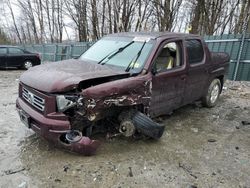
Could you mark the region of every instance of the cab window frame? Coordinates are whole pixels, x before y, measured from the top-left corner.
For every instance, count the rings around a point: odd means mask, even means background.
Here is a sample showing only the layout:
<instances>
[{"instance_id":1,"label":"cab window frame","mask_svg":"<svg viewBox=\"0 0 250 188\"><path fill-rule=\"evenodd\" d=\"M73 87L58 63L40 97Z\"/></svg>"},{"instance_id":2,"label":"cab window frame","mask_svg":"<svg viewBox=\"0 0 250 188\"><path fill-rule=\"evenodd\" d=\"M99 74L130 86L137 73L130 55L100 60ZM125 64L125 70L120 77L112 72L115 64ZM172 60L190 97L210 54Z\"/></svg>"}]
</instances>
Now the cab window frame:
<instances>
[{"instance_id":1,"label":"cab window frame","mask_svg":"<svg viewBox=\"0 0 250 188\"><path fill-rule=\"evenodd\" d=\"M170 72L176 72L185 69L185 65L184 48L184 43L183 39L176 39L174 40L166 40L162 42L159 46L157 51L152 61L153 62L151 67L151 71L155 74L157 75L158 74ZM160 54L162 50L168 43L177 43L175 44L179 47L180 53L180 59L181 65L179 66L168 69L167 68L160 71L157 71L155 67L157 62L156 61L157 58Z\"/></svg>"},{"instance_id":2,"label":"cab window frame","mask_svg":"<svg viewBox=\"0 0 250 188\"><path fill-rule=\"evenodd\" d=\"M192 67L193 67L205 64L205 56L206 56L203 42L202 41L200 38L189 38L185 39L185 48L187 56L187 61L189 66ZM190 56L189 55L187 42L190 41L194 41L192 40L198 41L200 44L202 48L203 56L201 60L202 61L198 61L194 63L190 63L189 58Z\"/></svg>"}]
</instances>

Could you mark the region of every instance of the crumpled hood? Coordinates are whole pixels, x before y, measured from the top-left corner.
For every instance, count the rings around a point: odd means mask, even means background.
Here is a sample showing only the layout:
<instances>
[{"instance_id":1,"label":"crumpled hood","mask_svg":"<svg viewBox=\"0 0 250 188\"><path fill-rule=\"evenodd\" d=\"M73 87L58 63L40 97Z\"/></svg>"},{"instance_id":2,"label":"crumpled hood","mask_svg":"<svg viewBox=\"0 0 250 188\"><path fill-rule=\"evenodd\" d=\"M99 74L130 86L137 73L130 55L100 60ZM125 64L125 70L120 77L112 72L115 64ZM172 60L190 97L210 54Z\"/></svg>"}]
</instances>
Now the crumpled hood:
<instances>
[{"instance_id":1,"label":"crumpled hood","mask_svg":"<svg viewBox=\"0 0 250 188\"><path fill-rule=\"evenodd\" d=\"M123 71L119 71L109 68L108 66L96 64L94 63L84 62L80 60L71 59L67 60L58 62L49 63L33 67L23 73L20 78L20 81L24 84L31 87L41 91L48 92L59 92L68 91L77 87L78 83L85 80L96 78L127 74L129 74Z\"/></svg>"}]
</instances>

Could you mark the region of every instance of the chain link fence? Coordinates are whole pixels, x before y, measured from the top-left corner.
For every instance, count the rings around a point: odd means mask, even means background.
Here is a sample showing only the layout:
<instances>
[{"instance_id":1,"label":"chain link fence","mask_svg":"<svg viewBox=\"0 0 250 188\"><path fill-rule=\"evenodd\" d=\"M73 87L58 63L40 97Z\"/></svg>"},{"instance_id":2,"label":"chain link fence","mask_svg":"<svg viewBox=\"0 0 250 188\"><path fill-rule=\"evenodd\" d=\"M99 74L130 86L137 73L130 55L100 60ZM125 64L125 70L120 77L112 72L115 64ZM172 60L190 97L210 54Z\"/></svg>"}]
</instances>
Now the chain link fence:
<instances>
[{"instance_id":1,"label":"chain link fence","mask_svg":"<svg viewBox=\"0 0 250 188\"><path fill-rule=\"evenodd\" d=\"M90 47L95 42L78 42L80 43L64 44L40 44L24 45L20 46L24 49L33 52L39 53L41 58L42 62L59 61L78 57Z\"/></svg>"},{"instance_id":2,"label":"chain link fence","mask_svg":"<svg viewBox=\"0 0 250 188\"><path fill-rule=\"evenodd\" d=\"M241 80L250 81L250 33L244 35L242 34L235 35L235 34L224 35L216 36L205 36L205 39L207 43L210 50L214 52L227 52L230 56L230 64L228 78L231 80Z\"/></svg>"}]
</instances>

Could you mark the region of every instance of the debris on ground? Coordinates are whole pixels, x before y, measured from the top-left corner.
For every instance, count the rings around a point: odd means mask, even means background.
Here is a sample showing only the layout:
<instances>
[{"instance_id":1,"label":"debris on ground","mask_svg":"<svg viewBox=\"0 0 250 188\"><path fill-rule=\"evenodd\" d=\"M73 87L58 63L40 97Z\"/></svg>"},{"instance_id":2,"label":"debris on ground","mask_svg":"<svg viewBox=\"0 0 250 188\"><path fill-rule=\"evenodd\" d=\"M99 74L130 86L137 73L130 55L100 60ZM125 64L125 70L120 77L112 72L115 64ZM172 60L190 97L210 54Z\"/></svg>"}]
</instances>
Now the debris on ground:
<instances>
[{"instance_id":1,"label":"debris on ground","mask_svg":"<svg viewBox=\"0 0 250 188\"><path fill-rule=\"evenodd\" d=\"M194 133L198 133L198 128L191 128L191 129Z\"/></svg>"},{"instance_id":2,"label":"debris on ground","mask_svg":"<svg viewBox=\"0 0 250 188\"><path fill-rule=\"evenodd\" d=\"M58 182L61 182L61 180L57 178L53 181L60 183Z\"/></svg>"},{"instance_id":3,"label":"debris on ground","mask_svg":"<svg viewBox=\"0 0 250 188\"><path fill-rule=\"evenodd\" d=\"M129 177L133 177L132 167L129 167Z\"/></svg>"},{"instance_id":4,"label":"debris on ground","mask_svg":"<svg viewBox=\"0 0 250 188\"><path fill-rule=\"evenodd\" d=\"M5 175L9 175L21 172L27 169L25 168L19 168L21 169L10 170L4 171L5 173Z\"/></svg>"},{"instance_id":5,"label":"debris on ground","mask_svg":"<svg viewBox=\"0 0 250 188\"><path fill-rule=\"evenodd\" d=\"M214 139L207 139L209 140L207 141L212 143L217 141Z\"/></svg>"},{"instance_id":6,"label":"debris on ground","mask_svg":"<svg viewBox=\"0 0 250 188\"><path fill-rule=\"evenodd\" d=\"M179 167L181 168L191 176L196 179L198 178L192 171L192 167L186 165L180 162L179 163Z\"/></svg>"},{"instance_id":7,"label":"debris on ground","mask_svg":"<svg viewBox=\"0 0 250 188\"><path fill-rule=\"evenodd\" d=\"M241 121L242 125L250 125L250 121L242 121L242 123Z\"/></svg>"},{"instance_id":8,"label":"debris on ground","mask_svg":"<svg viewBox=\"0 0 250 188\"><path fill-rule=\"evenodd\" d=\"M19 187L17 188L27 188L28 186L27 187L27 182L23 181L25 182L23 182L17 186Z\"/></svg>"},{"instance_id":9,"label":"debris on ground","mask_svg":"<svg viewBox=\"0 0 250 188\"><path fill-rule=\"evenodd\" d=\"M63 168L63 171L66 172L69 170L69 166L67 165L66 164Z\"/></svg>"}]
</instances>

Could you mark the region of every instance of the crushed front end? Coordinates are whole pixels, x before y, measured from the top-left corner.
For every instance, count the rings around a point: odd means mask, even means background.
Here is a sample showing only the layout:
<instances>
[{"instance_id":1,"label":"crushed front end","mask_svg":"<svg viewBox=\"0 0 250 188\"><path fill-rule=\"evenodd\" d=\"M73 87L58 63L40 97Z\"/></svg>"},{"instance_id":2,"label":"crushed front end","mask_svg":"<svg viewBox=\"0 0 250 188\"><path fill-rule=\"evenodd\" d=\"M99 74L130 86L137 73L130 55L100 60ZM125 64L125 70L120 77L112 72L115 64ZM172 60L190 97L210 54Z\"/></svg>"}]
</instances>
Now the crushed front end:
<instances>
[{"instance_id":1,"label":"crushed front end","mask_svg":"<svg viewBox=\"0 0 250 188\"><path fill-rule=\"evenodd\" d=\"M76 123L77 119L77 113L79 113L79 117L82 117L81 113L85 113L82 107L81 98L76 95L70 95L71 98L67 99L67 96L61 95L56 95L43 92L34 89L25 85L20 82L19 87L19 95L16 102L16 106L21 120L26 126L34 131L38 134L57 146L62 147L70 151L80 153L86 155L91 155L95 153L100 144L100 142L96 140L91 140L89 137L81 135L83 127L77 127L78 124ZM74 113L75 114L69 114L73 112L68 108L74 109ZM82 120L81 118L81 124L84 125Z\"/></svg>"},{"instance_id":2,"label":"crushed front end","mask_svg":"<svg viewBox=\"0 0 250 188\"><path fill-rule=\"evenodd\" d=\"M72 151L86 155L93 155L101 142L92 138L99 134L105 135L105 138L111 138L119 136L138 138L149 137L156 139L161 138L165 127L158 124L150 119L148 112L151 95L151 82L150 75L139 76L114 80L101 83L91 80L91 84L96 83L94 86L89 84L89 81L82 81L74 87L63 92L42 92L26 85L20 82L19 89L19 96L17 100L17 108L22 122L37 133L57 145Z\"/></svg>"}]
</instances>

